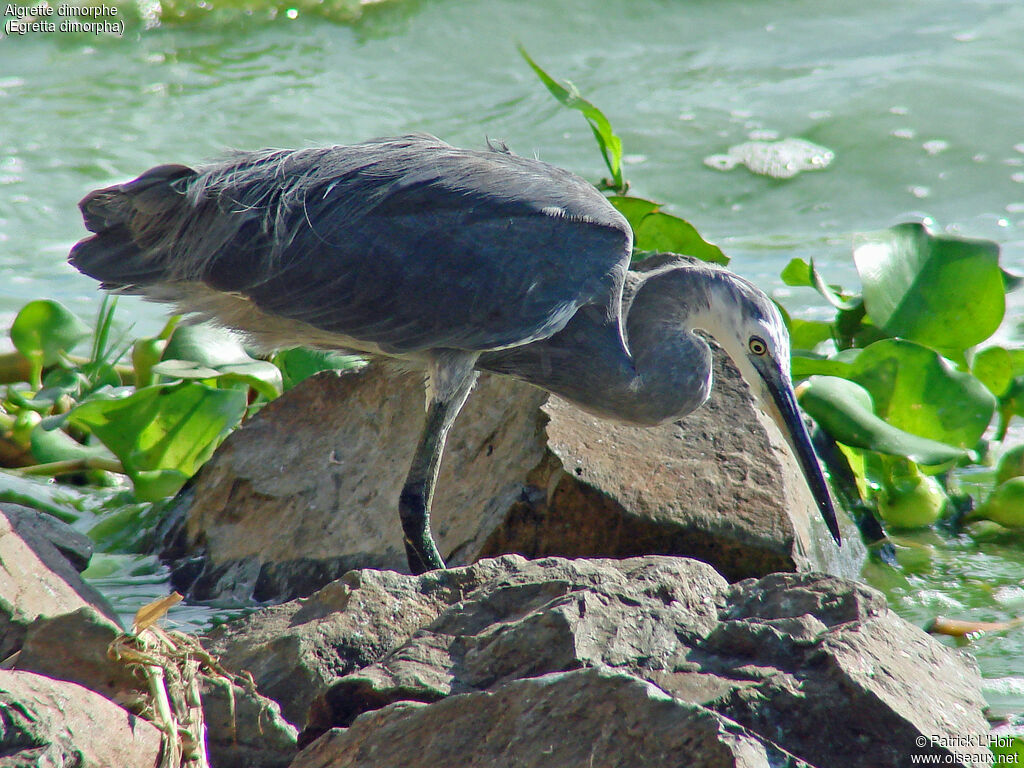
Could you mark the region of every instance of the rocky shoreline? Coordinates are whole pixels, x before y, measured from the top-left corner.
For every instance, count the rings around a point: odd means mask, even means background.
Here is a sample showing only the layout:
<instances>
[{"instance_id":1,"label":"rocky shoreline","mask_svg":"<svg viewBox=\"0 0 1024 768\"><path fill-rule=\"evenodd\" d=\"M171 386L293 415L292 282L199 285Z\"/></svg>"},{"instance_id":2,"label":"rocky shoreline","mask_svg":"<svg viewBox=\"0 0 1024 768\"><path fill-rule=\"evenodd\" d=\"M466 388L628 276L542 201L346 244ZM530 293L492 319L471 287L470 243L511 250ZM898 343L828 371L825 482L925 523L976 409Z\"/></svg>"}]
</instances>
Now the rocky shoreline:
<instances>
[{"instance_id":1,"label":"rocky shoreline","mask_svg":"<svg viewBox=\"0 0 1024 768\"><path fill-rule=\"evenodd\" d=\"M420 381L372 369L350 376L321 376L271 404L230 438L198 477L162 530L165 553L177 563L176 580L192 597L263 606L198 638L149 631L127 636L107 602L78 576L92 555L89 541L35 510L0 504L0 765L285 767L342 766L800 766L897 767L928 753L947 766L982 764L987 725L975 662L894 615L881 594L853 580L865 552L851 528L843 552L832 552L788 453L724 368L716 372L725 382L702 416L659 430L634 430L597 421L514 382L485 379L451 438L434 519L440 546L454 567L420 576L405 575L391 497L405 462L405 433L417 431ZM162 708L202 710L202 751L192 730L170 750ZM154 700L153 677L186 684L167 703ZM178 666L157 670L160 643Z\"/></svg>"}]
</instances>

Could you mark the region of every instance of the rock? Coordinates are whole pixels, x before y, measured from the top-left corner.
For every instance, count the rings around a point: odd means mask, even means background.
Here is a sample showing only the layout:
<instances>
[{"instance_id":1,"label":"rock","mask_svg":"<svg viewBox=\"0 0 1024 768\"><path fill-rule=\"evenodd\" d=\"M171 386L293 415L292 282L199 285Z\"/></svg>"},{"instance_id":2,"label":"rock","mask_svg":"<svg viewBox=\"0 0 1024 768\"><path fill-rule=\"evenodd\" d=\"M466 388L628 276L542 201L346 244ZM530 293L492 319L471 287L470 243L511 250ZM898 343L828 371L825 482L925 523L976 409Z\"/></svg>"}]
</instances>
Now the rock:
<instances>
[{"instance_id":1,"label":"rock","mask_svg":"<svg viewBox=\"0 0 1024 768\"><path fill-rule=\"evenodd\" d=\"M848 521L844 548L838 551L826 532L799 468L771 420L757 414L740 376L721 354L716 357L716 384L710 402L682 422L649 429L603 422L533 387L502 377L483 375L448 438L433 506L433 532L450 566L512 551L528 556L623 557L652 553L693 556L711 563L731 580L763 575L776 570L816 570L854 575L865 555L856 530ZM406 569L396 503L423 422L422 374L399 372L377 361L357 373L317 375L270 404L229 438L197 477L181 508L182 521L169 538L164 554L177 561L178 588L199 599L279 601L307 594L352 568Z\"/></svg>"},{"instance_id":2,"label":"rock","mask_svg":"<svg viewBox=\"0 0 1024 768\"><path fill-rule=\"evenodd\" d=\"M34 509L11 503L0 503L0 513L6 516L13 529L24 539L43 539L49 541L71 564L79 572L84 571L88 565L94 550L93 544L89 537L75 530L70 526L52 515L44 513Z\"/></svg>"},{"instance_id":3,"label":"rock","mask_svg":"<svg viewBox=\"0 0 1024 768\"><path fill-rule=\"evenodd\" d=\"M76 568L53 542L53 526L29 523L27 519L40 513L4 503L0 508L0 594L0 659L4 659L21 648L28 626L39 616L54 617L91 606L112 622L117 623L116 614L107 601L94 589L82 580Z\"/></svg>"},{"instance_id":4,"label":"rock","mask_svg":"<svg viewBox=\"0 0 1024 768\"><path fill-rule=\"evenodd\" d=\"M733 585L728 595L728 607L722 622L697 651L710 655L690 657L720 678L750 682L719 697L708 705L758 733L787 722L787 732L775 741L816 765L871 766L905 766L913 754L934 754L942 764L978 765L985 762L988 725L982 713L986 705L980 693L980 675L972 658L951 650L889 610L882 595L869 587L818 574L778 574ZM935 735L946 736L951 749L939 749ZM917 746L920 738L927 740L925 749Z\"/></svg>"},{"instance_id":5,"label":"rock","mask_svg":"<svg viewBox=\"0 0 1024 768\"><path fill-rule=\"evenodd\" d=\"M521 566L520 558L506 557L482 562L470 568L437 571L416 579L390 571L353 571L308 597L260 610L214 629L204 639L204 647L219 657L221 664L236 673L250 672L261 693L280 703L283 716L290 722L302 726L313 698L337 678L374 663L485 582L515 571Z\"/></svg>"},{"instance_id":6,"label":"rock","mask_svg":"<svg viewBox=\"0 0 1024 768\"><path fill-rule=\"evenodd\" d=\"M398 374L385 365L368 367L364 373L321 374L274 401L230 437L197 477L184 528L185 549L190 555L200 548L207 557L206 569L190 591L191 596L265 600L304 595L356 567L405 569L406 563L397 513L398 493L416 445L423 418L424 393L421 373ZM452 560L465 563L522 492L522 479L542 459L542 416L536 408L544 395L530 388L531 406L511 394L525 386L496 377L481 383L449 439L450 455L442 467L435 504L446 510L435 518L434 532L448 556L460 546L467 553Z\"/></svg>"},{"instance_id":7,"label":"rock","mask_svg":"<svg viewBox=\"0 0 1024 768\"><path fill-rule=\"evenodd\" d=\"M972 662L891 613L880 594L853 581L816 574L778 574L730 585L705 563L654 556L618 561L502 558L516 569L486 582L373 664L342 677L315 700L300 745L307 745L333 728L355 727L362 715L405 702L431 703L487 691L496 694L514 681L582 668L609 668L653 683L665 694L723 718L811 764L871 768L905 766L913 753L934 753L956 765L980 761L987 727L978 671ZM465 727L479 734L478 724Z\"/></svg>"},{"instance_id":8,"label":"rock","mask_svg":"<svg viewBox=\"0 0 1024 768\"><path fill-rule=\"evenodd\" d=\"M122 632L119 626L91 606L82 606L76 610L51 616L40 616L27 627L23 645L15 664L17 669L44 675L56 679L76 683L100 694L134 711L145 695L146 684L124 665L110 658L107 652L110 645Z\"/></svg>"},{"instance_id":9,"label":"rock","mask_svg":"<svg viewBox=\"0 0 1024 768\"><path fill-rule=\"evenodd\" d=\"M764 768L783 765L799 768L807 764L716 713L678 699L630 675L598 667L513 681L493 691L456 695L430 706L402 701L358 718L350 728L331 730L297 756L290 768L376 768L457 765L469 768L508 765L529 768L599 765L627 768L682 766L693 768Z\"/></svg>"},{"instance_id":10,"label":"rock","mask_svg":"<svg viewBox=\"0 0 1024 768\"><path fill-rule=\"evenodd\" d=\"M283 768L289 764L296 752L296 728L282 718L278 705L250 688L228 683L222 679L202 676L200 690L207 733L206 740L211 765L215 768Z\"/></svg>"},{"instance_id":11,"label":"rock","mask_svg":"<svg viewBox=\"0 0 1024 768\"><path fill-rule=\"evenodd\" d=\"M39 617L28 627L21 652L16 659L17 669L77 684L96 692L134 712L140 712L149 705L149 688L133 669L108 655L109 646L121 633L118 626L89 606L53 617ZM286 766L295 754L297 730L282 718L279 706L250 687L232 686L225 680L200 674L200 692L203 702L208 750L216 768L275 768Z\"/></svg>"},{"instance_id":12,"label":"rock","mask_svg":"<svg viewBox=\"0 0 1024 768\"><path fill-rule=\"evenodd\" d=\"M5 766L75 766L79 768L153 768L160 763L161 733L155 726L129 713L103 697L76 684L52 679L28 672L0 670L0 761Z\"/></svg>"},{"instance_id":13,"label":"rock","mask_svg":"<svg viewBox=\"0 0 1024 768\"><path fill-rule=\"evenodd\" d=\"M744 381L723 354L715 357L714 390L707 404L683 420L651 429L600 420L553 396L542 407L550 419L546 429L549 461L529 477L531 487L548 489L547 495L533 494L516 504L476 556L485 557L505 552L573 557L629 557L647 554L670 554L703 559L732 581L779 571L821 571L855 578L866 554L855 527L840 514L844 530L844 547L838 550L824 527L805 479L776 425L752 405Z\"/></svg>"}]
</instances>

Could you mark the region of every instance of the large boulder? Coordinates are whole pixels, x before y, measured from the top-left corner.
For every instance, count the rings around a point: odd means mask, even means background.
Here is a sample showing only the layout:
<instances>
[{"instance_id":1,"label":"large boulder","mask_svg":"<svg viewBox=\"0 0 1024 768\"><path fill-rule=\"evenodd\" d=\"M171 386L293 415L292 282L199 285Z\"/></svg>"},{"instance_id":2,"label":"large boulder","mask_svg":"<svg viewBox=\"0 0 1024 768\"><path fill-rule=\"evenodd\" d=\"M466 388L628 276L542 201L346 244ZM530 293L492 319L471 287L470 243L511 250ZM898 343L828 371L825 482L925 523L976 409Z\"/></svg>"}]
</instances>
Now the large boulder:
<instances>
[{"instance_id":1,"label":"large boulder","mask_svg":"<svg viewBox=\"0 0 1024 768\"><path fill-rule=\"evenodd\" d=\"M453 695L498 690L512 681L581 668L608 667L651 682L666 695L711 710L814 766L839 764L849 768L882 768L908 765L909 755L929 752L969 764L982 758L987 729L978 671L972 662L891 613L882 594L855 582L819 574L778 574L730 585L705 563L677 558L645 557L625 560L568 561L556 558L520 563L518 570L487 582L378 661L338 680L314 703L302 744L335 727L351 727L361 715L401 702L435 703Z\"/></svg>"},{"instance_id":2,"label":"large boulder","mask_svg":"<svg viewBox=\"0 0 1024 768\"><path fill-rule=\"evenodd\" d=\"M512 765L522 768L558 768L595 765L628 768L663 768L671 765L692 768L765 768L772 766L807 768L807 764L767 741L708 709L682 701L635 677L598 667L514 681L491 692L456 695L430 706L403 701L359 718L348 728L331 730L298 756L290 768L414 768L418 766L462 766L472 768Z\"/></svg>"},{"instance_id":3,"label":"large boulder","mask_svg":"<svg viewBox=\"0 0 1024 768\"><path fill-rule=\"evenodd\" d=\"M652 552L702 558L732 580L783 570L855 574L865 554L855 528L847 522L845 547L837 549L825 529L796 462L773 422L754 408L746 386L724 354L716 353L714 391L708 403L683 421L649 429L601 421L535 388L503 377L482 375L449 436L433 504L433 530L442 554L451 566L512 551L526 556L625 557ZM318 375L268 405L226 441L182 499L165 554L177 562L178 585L196 599L281 600L309 593L352 568L407 568L397 513L398 498L424 418L422 374L403 372L379 360L356 373Z\"/></svg>"},{"instance_id":4,"label":"large boulder","mask_svg":"<svg viewBox=\"0 0 1024 768\"><path fill-rule=\"evenodd\" d=\"M497 733L481 754L524 748L524 765L576 765L547 758L543 742L567 740L565 756L591 742L600 721L610 730L602 752L608 765L628 765L636 746L628 729L616 730L621 710L636 709L638 721L650 718L652 734L670 726L692 735L693 765L772 765L792 754L792 765L886 768L907 765L913 754L937 754L953 765L980 761L987 731L978 671L971 660L894 615L878 592L852 581L820 574L778 574L731 584L704 562L654 555L618 560L526 559L506 556L416 578L391 572L360 571L308 598L260 610L211 634L211 645L234 672L251 663L258 688L276 699L293 722L306 725L298 743L306 748L294 765L449 765L437 756L459 754L475 735ZM557 712L546 732L539 732L545 711ZM640 751L637 764L655 764L657 756ZM664 753L681 765L672 750L681 744L669 739ZM562 672L597 670L577 678ZM593 720L570 713L593 711Z\"/></svg>"}]
</instances>

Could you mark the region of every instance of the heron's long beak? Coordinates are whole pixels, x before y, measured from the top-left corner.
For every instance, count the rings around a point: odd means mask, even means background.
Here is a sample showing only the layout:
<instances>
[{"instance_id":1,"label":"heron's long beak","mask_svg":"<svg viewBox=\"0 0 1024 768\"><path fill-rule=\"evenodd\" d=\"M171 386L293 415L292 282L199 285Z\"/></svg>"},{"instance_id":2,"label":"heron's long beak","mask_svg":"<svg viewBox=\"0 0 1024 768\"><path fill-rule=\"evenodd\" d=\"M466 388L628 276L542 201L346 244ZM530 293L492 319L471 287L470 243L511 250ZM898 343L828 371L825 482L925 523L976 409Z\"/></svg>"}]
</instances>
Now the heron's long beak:
<instances>
[{"instance_id":1,"label":"heron's long beak","mask_svg":"<svg viewBox=\"0 0 1024 768\"><path fill-rule=\"evenodd\" d=\"M772 408L767 409L796 455L817 505L834 540L841 546L841 535L835 510L827 484L796 402L794 391L787 377L776 371L759 371L770 395Z\"/></svg>"}]
</instances>

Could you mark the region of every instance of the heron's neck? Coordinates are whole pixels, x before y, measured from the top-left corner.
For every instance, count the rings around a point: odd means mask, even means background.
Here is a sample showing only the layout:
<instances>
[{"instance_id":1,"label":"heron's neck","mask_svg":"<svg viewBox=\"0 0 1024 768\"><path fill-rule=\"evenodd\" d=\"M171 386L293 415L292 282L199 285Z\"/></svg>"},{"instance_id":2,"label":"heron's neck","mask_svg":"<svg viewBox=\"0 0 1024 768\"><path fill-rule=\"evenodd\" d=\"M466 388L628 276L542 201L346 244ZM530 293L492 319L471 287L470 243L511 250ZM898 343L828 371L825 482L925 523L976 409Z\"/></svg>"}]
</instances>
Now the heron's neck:
<instances>
[{"instance_id":1,"label":"heron's neck","mask_svg":"<svg viewBox=\"0 0 1024 768\"><path fill-rule=\"evenodd\" d=\"M642 301L631 308L628 322L629 350L623 347L617 324L610 322L597 311L580 311L564 329L550 338L517 348L485 353L479 358L478 367L517 378L559 395L586 411L602 417L635 424L653 425L679 418L696 409L707 399L711 385L711 352L704 340L666 319L648 317Z\"/></svg>"}]
</instances>

